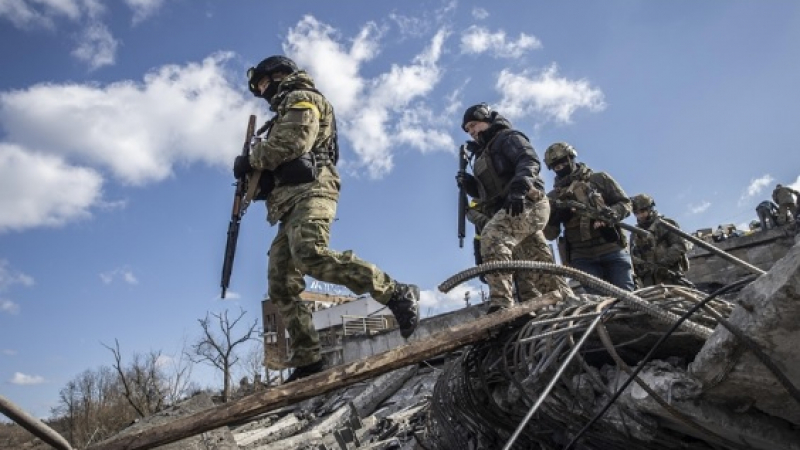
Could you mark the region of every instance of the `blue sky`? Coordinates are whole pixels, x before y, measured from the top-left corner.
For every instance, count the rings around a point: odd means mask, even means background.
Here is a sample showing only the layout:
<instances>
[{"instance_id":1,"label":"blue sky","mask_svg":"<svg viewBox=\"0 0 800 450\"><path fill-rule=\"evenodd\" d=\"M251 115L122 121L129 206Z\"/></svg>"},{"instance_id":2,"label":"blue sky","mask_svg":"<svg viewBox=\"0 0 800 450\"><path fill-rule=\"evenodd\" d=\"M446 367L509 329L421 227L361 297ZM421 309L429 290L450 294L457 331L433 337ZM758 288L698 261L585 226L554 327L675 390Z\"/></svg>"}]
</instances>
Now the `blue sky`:
<instances>
[{"instance_id":1,"label":"blue sky","mask_svg":"<svg viewBox=\"0 0 800 450\"><path fill-rule=\"evenodd\" d=\"M745 224L755 218L754 205L769 196L776 182L800 186L800 88L800 4L794 1L664 2L609 1L427 2L294 2L163 0L0 0L0 57L4 61L0 85L0 392L34 415L46 417L65 384L85 370L114 362L104 345L119 340L123 358L157 349L174 356L201 332L197 320L211 312L247 310L250 321L257 319L266 284L266 249L276 230L266 225L263 204L252 205L243 222L228 300L219 299L219 278L233 191L230 165L240 148L248 114L267 120L266 104L246 91L245 69L271 54L286 53L310 72L335 106L341 131L343 191L331 244L338 250L352 249L400 280L421 285L426 315L462 307L465 287L445 297L434 290L441 281L472 264L471 248L458 249L456 231L456 149L468 137L458 128L465 107L487 101L530 137L540 156L549 144L563 140L574 144L582 161L615 177L629 195L645 192L655 196L658 208L690 231L723 223ZM199 384L219 384L218 378L197 368ZM543 171L549 189L553 175Z\"/></svg>"}]
</instances>

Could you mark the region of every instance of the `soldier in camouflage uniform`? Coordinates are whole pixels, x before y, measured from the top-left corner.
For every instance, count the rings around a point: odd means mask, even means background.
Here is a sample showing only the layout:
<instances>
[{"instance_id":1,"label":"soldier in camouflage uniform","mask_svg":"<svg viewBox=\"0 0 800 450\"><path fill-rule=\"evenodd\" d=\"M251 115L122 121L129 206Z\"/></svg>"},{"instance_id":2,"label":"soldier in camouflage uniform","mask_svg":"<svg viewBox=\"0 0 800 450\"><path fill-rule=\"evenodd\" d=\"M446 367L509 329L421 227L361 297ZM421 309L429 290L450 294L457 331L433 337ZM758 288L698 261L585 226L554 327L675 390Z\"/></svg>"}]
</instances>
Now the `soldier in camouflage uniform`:
<instances>
[{"instance_id":1,"label":"soldier in camouflage uniform","mask_svg":"<svg viewBox=\"0 0 800 450\"><path fill-rule=\"evenodd\" d=\"M627 242L618 225L610 225L583 215L569 209L552 207L548 223L544 230L545 237L549 240L558 239L563 263L602 279L622 289L630 291L634 290L634 285L631 260L626 248ZM595 209L609 208L616 222L630 215L631 209L630 200L616 181L605 172L594 172L585 164L576 162L577 153L572 146L564 142L558 142L548 147L545 153L545 162L548 168L555 172L554 189L547 194L552 200L575 201ZM599 293L586 285L585 290L590 293ZM563 237L559 237L563 228Z\"/></svg>"},{"instance_id":2,"label":"soldier in camouflage uniform","mask_svg":"<svg viewBox=\"0 0 800 450\"><path fill-rule=\"evenodd\" d=\"M779 225L783 225L795 220L797 213L796 199L792 196L797 196L800 200L800 192L789 187L777 184L773 192L772 197L774 201L778 206L777 222Z\"/></svg>"},{"instance_id":3,"label":"soldier in camouflage uniform","mask_svg":"<svg viewBox=\"0 0 800 450\"><path fill-rule=\"evenodd\" d=\"M656 224L656 218L679 228L678 222L658 214L653 198L646 194L640 194L631 198L633 210L637 220L637 226L651 233L647 237L631 232L631 254L638 288L661 284L681 285L695 287L684 275L689 266L689 262L686 255L691 247L690 243L681 237Z\"/></svg>"},{"instance_id":4,"label":"soldier in camouflage uniform","mask_svg":"<svg viewBox=\"0 0 800 450\"><path fill-rule=\"evenodd\" d=\"M474 140L467 145L474 160L472 174L458 174L456 178L459 187L463 186L467 193L478 200L478 206L470 209L467 214L480 232L480 256L484 263L515 260L529 260L555 263L542 233L543 228L549 215L549 203L543 193L544 183L539 176L540 162L528 138L519 131L512 129L510 122L483 103L468 108L463 116L462 127ZM522 271L515 275L519 299L525 301L551 291L560 291L564 296L573 294L563 277L534 271ZM513 306L513 293L512 274L493 273L484 275L490 291L489 313Z\"/></svg>"},{"instance_id":5,"label":"soldier in camouflage uniform","mask_svg":"<svg viewBox=\"0 0 800 450\"><path fill-rule=\"evenodd\" d=\"M234 174L237 178L254 171L262 171L262 180L267 175L274 175L274 187L266 195L268 223L280 225L268 253L268 296L279 308L291 338L292 353L289 364L296 368L287 381L292 381L323 370L324 364L321 358L319 336L313 324L311 312L299 296L305 288L304 275L323 281L344 286L357 294L369 293L377 301L386 305L396 317L403 337L409 337L417 327L419 319L419 290L417 286L399 283L374 265L357 257L351 250L340 252L329 248L330 228L336 212L340 187L340 180L335 164L338 157L334 111L332 106L316 88L310 75L299 69L293 61L283 56L271 56L248 71L249 87L253 94L266 100L275 114L266 138L255 144L249 157L238 156L234 164Z\"/></svg>"}]
</instances>

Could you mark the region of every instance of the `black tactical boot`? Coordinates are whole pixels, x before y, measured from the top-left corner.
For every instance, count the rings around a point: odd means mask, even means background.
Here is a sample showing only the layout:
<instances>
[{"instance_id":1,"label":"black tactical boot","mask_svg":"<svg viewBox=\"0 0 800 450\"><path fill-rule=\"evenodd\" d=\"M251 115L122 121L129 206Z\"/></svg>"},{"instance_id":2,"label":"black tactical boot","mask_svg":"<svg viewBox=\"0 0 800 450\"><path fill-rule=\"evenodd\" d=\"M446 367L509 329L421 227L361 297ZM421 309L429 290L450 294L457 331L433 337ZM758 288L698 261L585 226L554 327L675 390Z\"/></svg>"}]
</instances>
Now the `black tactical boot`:
<instances>
[{"instance_id":1,"label":"black tactical boot","mask_svg":"<svg viewBox=\"0 0 800 450\"><path fill-rule=\"evenodd\" d=\"M386 305L393 313L398 323L402 337L407 338L414 332L418 325L419 321L419 303L420 292L418 286L411 284L405 284L397 283L394 291L389 301Z\"/></svg>"},{"instance_id":2,"label":"black tactical boot","mask_svg":"<svg viewBox=\"0 0 800 450\"><path fill-rule=\"evenodd\" d=\"M322 371L326 368L324 362L321 358L320 360L310 364L302 366L297 367L292 373L284 382L284 384L301 379Z\"/></svg>"}]
</instances>

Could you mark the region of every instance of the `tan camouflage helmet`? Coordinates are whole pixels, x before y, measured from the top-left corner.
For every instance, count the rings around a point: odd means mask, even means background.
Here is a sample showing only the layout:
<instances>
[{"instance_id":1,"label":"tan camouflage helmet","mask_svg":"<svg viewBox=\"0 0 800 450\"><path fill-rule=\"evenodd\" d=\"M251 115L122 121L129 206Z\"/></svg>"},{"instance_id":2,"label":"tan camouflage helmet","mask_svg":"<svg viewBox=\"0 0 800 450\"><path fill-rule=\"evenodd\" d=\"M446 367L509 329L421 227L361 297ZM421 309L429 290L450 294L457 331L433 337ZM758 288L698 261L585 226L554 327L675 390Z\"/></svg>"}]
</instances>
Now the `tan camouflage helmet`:
<instances>
[{"instance_id":1,"label":"tan camouflage helmet","mask_svg":"<svg viewBox=\"0 0 800 450\"><path fill-rule=\"evenodd\" d=\"M544 157L545 163L550 170L555 163L555 162L564 158L577 158L577 151L569 144L565 142L558 142L551 145L546 149Z\"/></svg>"},{"instance_id":2,"label":"tan camouflage helmet","mask_svg":"<svg viewBox=\"0 0 800 450\"><path fill-rule=\"evenodd\" d=\"M631 197L632 207L634 212L646 209L651 209L655 207L655 203L653 198L646 194L638 194L638 195Z\"/></svg>"}]
</instances>

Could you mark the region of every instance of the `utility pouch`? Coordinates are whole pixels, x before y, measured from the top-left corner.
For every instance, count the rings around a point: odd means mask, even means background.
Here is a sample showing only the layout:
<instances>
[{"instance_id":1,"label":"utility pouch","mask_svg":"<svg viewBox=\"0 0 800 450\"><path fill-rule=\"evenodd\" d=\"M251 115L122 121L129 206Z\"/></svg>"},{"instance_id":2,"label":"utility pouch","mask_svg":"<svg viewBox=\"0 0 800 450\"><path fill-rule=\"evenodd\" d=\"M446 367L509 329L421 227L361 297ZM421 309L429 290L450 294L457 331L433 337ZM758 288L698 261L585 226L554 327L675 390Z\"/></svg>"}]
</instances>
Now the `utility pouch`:
<instances>
[{"instance_id":1,"label":"utility pouch","mask_svg":"<svg viewBox=\"0 0 800 450\"><path fill-rule=\"evenodd\" d=\"M314 152L307 152L294 160L288 161L278 166L274 173L276 183L280 185L294 185L306 183L314 181L318 177L318 172L316 162L316 158Z\"/></svg>"},{"instance_id":2,"label":"utility pouch","mask_svg":"<svg viewBox=\"0 0 800 450\"><path fill-rule=\"evenodd\" d=\"M266 201L269 195L275 186L275 176L272 171L264 170L261 174L258 180L258 189L253 201Z\"/></svg>"}]
</instances>

